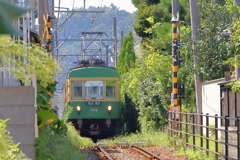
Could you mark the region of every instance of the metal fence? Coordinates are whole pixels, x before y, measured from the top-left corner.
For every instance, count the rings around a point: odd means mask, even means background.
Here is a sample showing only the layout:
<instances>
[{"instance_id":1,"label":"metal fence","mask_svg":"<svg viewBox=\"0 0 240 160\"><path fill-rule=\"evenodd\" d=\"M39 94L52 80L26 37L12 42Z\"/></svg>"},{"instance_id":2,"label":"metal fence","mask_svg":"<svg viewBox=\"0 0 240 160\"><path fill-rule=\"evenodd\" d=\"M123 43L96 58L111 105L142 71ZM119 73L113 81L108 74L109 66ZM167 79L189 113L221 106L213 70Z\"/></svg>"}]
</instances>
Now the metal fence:
<instances>
[{"instance_id":1,"label":"metal fence","mask_svg":"<svg viewBox=\"0 0 240 160\"><path fill-rule=\"evenodd\" d=\"M214 115L205 114L189 113L177 112L169 111L168 116L168 123L169 121L168 129L171 136L176 135L183 139L185 144L192 147L194 149L198 148L206 151L206 154L212 153L215 154L215 159L227 159L240 160L240 117L231 117L225 116L223 117L216 114ZM234 125L230 125L230 121L234 121Z\"/></svg>"}]
</instances>

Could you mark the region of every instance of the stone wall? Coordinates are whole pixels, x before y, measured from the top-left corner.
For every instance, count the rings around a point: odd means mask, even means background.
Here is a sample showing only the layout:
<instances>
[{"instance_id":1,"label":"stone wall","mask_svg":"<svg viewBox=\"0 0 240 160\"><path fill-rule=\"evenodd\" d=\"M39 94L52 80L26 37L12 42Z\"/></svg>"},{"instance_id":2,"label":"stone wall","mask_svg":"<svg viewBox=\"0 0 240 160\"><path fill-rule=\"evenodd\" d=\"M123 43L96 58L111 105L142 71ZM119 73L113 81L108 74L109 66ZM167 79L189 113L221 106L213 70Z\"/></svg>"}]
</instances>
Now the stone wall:
<instances>
[{"instance_id":1,"label":"stone wall","mask_svg":"<svg viewBox=\"0 0 240 160\"><path fill-rule=\"evenodd\" d=\"M35 94L34 87L16 86L18 87L0 87L0 119L9 119L7 122L8 127L7 128L10 132L12 136L15 143L20 143L19 148L25 153L27 157L33 160L37 159L36 158L36 153L34 145L35 145L35 127L36 117L34 105L35 101Z\"/></svg>"}]
</instances>

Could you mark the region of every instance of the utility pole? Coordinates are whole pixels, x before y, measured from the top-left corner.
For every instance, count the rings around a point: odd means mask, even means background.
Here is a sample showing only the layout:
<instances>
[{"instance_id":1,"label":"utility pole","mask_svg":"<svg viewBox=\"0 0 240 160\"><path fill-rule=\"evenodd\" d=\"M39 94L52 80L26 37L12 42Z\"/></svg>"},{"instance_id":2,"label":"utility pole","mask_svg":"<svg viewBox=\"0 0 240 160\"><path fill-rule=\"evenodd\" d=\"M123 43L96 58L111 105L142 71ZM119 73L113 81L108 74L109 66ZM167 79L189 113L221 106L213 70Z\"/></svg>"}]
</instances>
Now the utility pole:
<instances>
[{"instance_id":1,"label":"utility pole","mask_svg":"<svg viewBox=\"0 0 240 160\"><path fill-rule=\"evenodd\" d=\"M198 53L198 49L196 45L196 40L197 42L200 38L199 37L199 29L198 12L197 1L195 0L190 0L190 6L191 24L192 36L193 46L192 44L193 54L196 55ZM197 112L201 114L202 112L202 82L198 74L196 73L194 74L195 82L195 88L196 96ZM198 65L198 59L195 57L194 58L194 67L195 69Z\"/></svg>"},{"instance_id":2,"label":"utility pole","mask_svg":"<svg viewBox=\"0 0 240 160\"><path fill-rule=\"evenodd\" d=\"M179 48L179 40L178 36L179 36L177 32L178 32L179 16L179 0L172 0L172 17L171 21L172 25L172 57L173 71L172 75L173 79L173 85L172 83L173 89L173 91L171 95L171 103L170 110L174 111L175 112L180 112L181 108L178 99L178 79L177 75L180 61L179 60L178 50ZM179 120L180 118L179 114L174 114L172 118L172 119L176 120Z\"/></svg>"}]
</instances>

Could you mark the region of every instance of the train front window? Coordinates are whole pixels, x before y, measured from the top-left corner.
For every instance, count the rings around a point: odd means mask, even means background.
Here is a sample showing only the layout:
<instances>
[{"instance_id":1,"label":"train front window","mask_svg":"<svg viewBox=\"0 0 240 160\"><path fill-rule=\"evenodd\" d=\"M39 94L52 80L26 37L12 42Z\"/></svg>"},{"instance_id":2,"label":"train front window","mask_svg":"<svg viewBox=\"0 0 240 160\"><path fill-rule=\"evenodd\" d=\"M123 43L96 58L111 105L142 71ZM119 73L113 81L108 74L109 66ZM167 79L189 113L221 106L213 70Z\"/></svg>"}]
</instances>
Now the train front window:
<instances>
[{"instance_id":1,"label":"train front window","mask_svg":"<svg viewBox=\"0 0 240 160\"><path fill-rule=\"evenodd\" d=\"M88 99L103 99L103 81L86 81L85 84L85 98Z\"/></svg>"},{"instance_id":2,"label":"train front window","mask_svg":"<svg viewBox=\"0 0 240 160\"><path fill-rule=\"evenodd\" d=\"M106 81L106 98L115 98L115 81Z\"/></svg>"},{"instance_id":3,"label":"train front window","mask_svg":"<svg viewBox=\"0 0 240 160\"><path fill-rule=\"evenodd\" d=\"M72 81L71 85L72 87L72 91L71 96L72 94L72 99L82 99L82 81Z\"/></svg>"}]
</instances>

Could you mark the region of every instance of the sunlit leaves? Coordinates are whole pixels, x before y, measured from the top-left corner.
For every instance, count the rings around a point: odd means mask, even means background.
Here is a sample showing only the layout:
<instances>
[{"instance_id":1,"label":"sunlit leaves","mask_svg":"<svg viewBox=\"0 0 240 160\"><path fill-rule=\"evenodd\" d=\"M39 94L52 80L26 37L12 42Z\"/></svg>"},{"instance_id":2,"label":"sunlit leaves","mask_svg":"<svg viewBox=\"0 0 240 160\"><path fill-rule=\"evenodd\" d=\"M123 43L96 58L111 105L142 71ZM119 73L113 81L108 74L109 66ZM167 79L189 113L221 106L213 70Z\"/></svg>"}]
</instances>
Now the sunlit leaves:
<instances>
[{"instance_id":1,"label":"sunlit leaves","mask_svg":"<svg viewBox=\"0 0 240 160\"><path fill-rule=\"evenodd\" d=\"M18 147L19 147L19 143L17 144L14 143L12 137L7 129L7 124L5 123L9 120L1 120L0 118L0 160L29 160L22 152Z\"/></svg>"},{"instance_id":2,"label":"sunlit leaves","mask_svg":"<svg viewBox=\"0 0 240 160\"><path fill-rule=\"evenodd\" d=\"M43 86L47 86L47 84L55 82L54 81L54 75L60 71L59 66L59 64L47 53L39 46L32 44L31 46L25 47L23 45L21 41L19 45L16 41L13 41L10 37L6 36L0 36L0 53L1 65L2 69L10 71L14 76L17 79L21 80L23 83L28 84L32 81L35 76L40 80L41 80L41 85Z\"/></svg>"}]
</instances>

